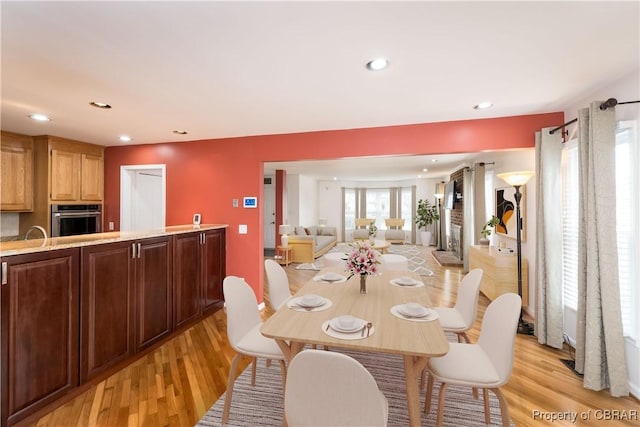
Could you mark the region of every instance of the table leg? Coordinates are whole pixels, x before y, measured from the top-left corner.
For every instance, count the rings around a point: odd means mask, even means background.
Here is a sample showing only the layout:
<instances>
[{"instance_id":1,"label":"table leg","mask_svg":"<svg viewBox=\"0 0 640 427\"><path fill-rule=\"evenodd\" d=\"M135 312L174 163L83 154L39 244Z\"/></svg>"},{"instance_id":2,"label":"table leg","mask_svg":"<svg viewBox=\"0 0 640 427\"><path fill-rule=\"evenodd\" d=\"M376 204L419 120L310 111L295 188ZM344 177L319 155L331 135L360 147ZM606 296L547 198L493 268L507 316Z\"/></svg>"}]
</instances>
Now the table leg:
<instances>
[{"instance_id":1,"label":"table leg","mask_svg":"<svg viewBox=\"0 0 640 427\"><path fill-rule=\"evenodd\" d=\"M404 357L405 378L407 397L407 406L409 414L409 420L410 426L415 427L421 426L421 415L419 399L419 390L417 376L426 365L429 358L406 355Z\"/></svg>"}]
</instances>

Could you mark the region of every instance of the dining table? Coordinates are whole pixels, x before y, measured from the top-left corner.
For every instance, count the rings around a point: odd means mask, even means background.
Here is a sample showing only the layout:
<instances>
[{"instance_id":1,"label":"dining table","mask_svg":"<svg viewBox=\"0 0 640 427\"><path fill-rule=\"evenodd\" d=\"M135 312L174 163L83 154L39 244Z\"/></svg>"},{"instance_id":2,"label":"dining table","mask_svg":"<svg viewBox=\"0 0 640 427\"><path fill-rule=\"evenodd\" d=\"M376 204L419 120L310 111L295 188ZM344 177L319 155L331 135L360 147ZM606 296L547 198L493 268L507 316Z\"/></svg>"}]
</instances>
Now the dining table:
<instances>
[{"instance_id":1,"label":"dining table","mask_svg":"<svg viewBox=\"0 0 640 427\"><path fill-rule=\"evenodd\" d=\"M444 356L449 350L449 344L436 315L431 318L415 318L398 313L398 307L411 302L431 309L432 304L425 284L417 273L402 271L388 271L367 277L367 293L360 293L360 276L350 276L338 266L321 270L311 279L265 322L261 328L261 334L276 341L289 362L307 345L372 352L396 354L403 357L408 413L411 426L421 426L418 379L431 357ZM336 333L332 327L337 317L348 315L364 320L366 326L352 334ZM320 296L326 303L321 306L312 308L297 305L304 295ZM398 284L400 280L413 280L412 286ZM332 276L341 275L343 280L335 280ZM322 280L328 276L332 280Z\"/></svg>"}]
</instances>

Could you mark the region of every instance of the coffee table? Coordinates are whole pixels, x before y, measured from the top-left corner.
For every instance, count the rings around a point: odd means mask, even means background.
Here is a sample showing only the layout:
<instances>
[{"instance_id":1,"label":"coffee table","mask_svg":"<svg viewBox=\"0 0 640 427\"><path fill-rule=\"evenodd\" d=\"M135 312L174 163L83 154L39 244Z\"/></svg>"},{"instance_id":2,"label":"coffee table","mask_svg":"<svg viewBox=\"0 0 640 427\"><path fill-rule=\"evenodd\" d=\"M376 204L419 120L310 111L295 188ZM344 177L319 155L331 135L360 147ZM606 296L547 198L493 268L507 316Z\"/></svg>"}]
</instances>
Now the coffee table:
<instances>
[{"instance_id":1,"label":"coffee table","mask_svg":"<svg viewBox=\"0 0 640 427\"><path fill-rule=\"evenodd\" d=\"M389 241L383 240L374 240L372 247L377 250L381 252L382 254L386 254L388 252L388 248L392 245Z\"/></svg>"}]
</instances>

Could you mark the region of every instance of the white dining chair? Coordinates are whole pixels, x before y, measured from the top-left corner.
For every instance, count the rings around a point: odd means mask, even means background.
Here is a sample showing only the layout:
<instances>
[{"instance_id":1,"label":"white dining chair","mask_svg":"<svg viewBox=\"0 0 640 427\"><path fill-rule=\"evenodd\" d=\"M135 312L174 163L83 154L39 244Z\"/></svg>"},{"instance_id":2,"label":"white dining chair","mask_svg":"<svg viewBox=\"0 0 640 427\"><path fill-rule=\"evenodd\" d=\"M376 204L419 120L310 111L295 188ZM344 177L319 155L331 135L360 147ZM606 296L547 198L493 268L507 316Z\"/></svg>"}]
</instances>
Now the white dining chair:
<instances>
[{"instance_id":1,"label":"white dining chair","mask_svg":"<svg viewBox=\"0 0 640 427\"><path fill-rule=\"evenodd\" d=\"M402 255L394 254L382 254L380 257L380 271L408 271L408 258Z\"/></svg>"},{"instance_id":2,"label":"white dining chair","mask_svg":"<svg viewBox=\"0 0 640 427\"><path fill-rule=\"evenodd\" d=\"M445 332L453 332L457 334L458 342L462 342L463 338L467 343L471 342L466 332L473 327L477 314L477 309L479 294L479 290L483 275L483 269L473 269L461 280L458 289L457 298L454 307L434 307L435 311L438 313L441 326Z\"/></svg>"},{"instance_id":3,"label":"white dining chair","mask_svg":"<svg viewBox=\"0 0 640 427\"><path fill-rule=\"evenodd\" d=\"M264 263L267 278L269 302L273 309L276 310L282 306L292 295L290 289L288 277L283 267L275 261L271 259L266 259Z\"/></svg>"},{"instance_id":4,"label":"white dining chair","mask_svg":"<svg viewBox=\"0 0 640 427\"><path fill-rule=\"evenodd\" d=\"M234 276L227 276L223 281L223 289L227 318L227 333L230 345L237 353L233 358L229 372L227 390L225 398L222 419L223 424L227 423L229 416L234 384L236 377L237 365L244 355L252 359L252 369L251 386L255 384L257 358L273 359L279 361L282 373L283 387L286 381L286 367L284 362L285 358L280 348L274 340L264 337L260 331L262 325L256 297L251 287L241 278Z\"/></svg>"},{"instance_id":5,"label":"white dining chair","mask_svg":"<svg viewBox=\"0 0 640 427\"><path fill-rule=\"evenodd\" d=\"M288 426L303 427L347 426L386 426L388 415L388 401L379 389L375 380L368 370L359 362L346 354L314 350L305 350L296 355L289 364L284 401L285 417Z\"/></svg>"},{"instance_id":6,"label":"white dining chair","mask_svg":"<svg viewBox=\"0 0 640 427\"><path fill-rule=\"evenodd\" d=\"M438 411L436 425L441 426L443 421L446 387L450 384L483 389L485 420L486 424L490 424L490 413L488 405L488 390L493 391L500 403L502 423L505 427L510 425L507 401L499 388L508 382L512 371L513 363L515 338L521 306L521 299L519 295L512 293L506 293L501 295L488 305L484 316L479 339L476 344L462 343L451 343L449 351L446 355L429 359L427 366L429 374L425 404L425 414L430 412L431 401L434 379L441 382L438 403Z\"/></svg>"}]
</instances>

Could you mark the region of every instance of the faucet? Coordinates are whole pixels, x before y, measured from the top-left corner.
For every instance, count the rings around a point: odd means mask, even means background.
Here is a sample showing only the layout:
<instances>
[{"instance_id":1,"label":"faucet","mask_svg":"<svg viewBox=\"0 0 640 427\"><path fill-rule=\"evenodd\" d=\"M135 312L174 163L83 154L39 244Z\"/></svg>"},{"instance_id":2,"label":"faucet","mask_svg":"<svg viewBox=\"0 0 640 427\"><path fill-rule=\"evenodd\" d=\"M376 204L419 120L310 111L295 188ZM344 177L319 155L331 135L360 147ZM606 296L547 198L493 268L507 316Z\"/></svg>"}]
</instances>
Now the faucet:
<instances>
[{"instance_id":1,"label":"faucet","mask_svg":"<svg viewBox=\"0 0 640 427\"><path fill-rule=\"evenodd\" d=\"M35 229L39 230L42 234L44 239L46 240L48 236L47 235L46 231L43 227L36 225L34 225L29 228L25 234L25 236L24 240L27 240L31 232Z\"/></svg>"}]
</instances>

